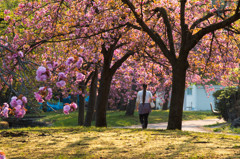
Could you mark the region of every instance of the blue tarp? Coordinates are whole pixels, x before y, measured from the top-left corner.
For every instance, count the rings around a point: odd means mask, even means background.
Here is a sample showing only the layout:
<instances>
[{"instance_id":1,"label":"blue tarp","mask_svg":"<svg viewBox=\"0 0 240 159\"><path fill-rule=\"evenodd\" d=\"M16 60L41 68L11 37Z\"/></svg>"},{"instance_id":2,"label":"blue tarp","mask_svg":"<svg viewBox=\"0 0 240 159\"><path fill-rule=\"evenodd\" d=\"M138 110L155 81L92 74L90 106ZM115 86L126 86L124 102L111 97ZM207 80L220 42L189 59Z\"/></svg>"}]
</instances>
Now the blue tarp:
<instances>
[{"instance_id":1,"label":"blue tarp","mask_svg":"<svg viewBox=\"0 0 240 159\"><path fill-rule=\"evenodd\" d=\"M51 104L51 103L47 102L47 104L48 106L47 106L47 111L54 111L50 107L52 107L55 110L63 109L63 103L59 101L58 101L58 103L55 104ZM41 106L40 109L42 109L42 103L38 103L41 104ZM50 106L50 107L49 106Z\"/></svg>"},{"instance_id":2,"label":"blue tarp","mask_svg":"<svg viewBox=\"0 0 240 159\"><path fill-rule=\"evenodd\" d=\"M63 105L66 103L70 104L71 102L72 104L71 97L71 96L66 97L68 98L63 98Z\"/></svg>"},{"instance_id":3,"label":"blue tarp","mask_svg":"<svg viewBox=\"0 0 240 159\"><path fill-rule=\"evenodd\" d=\"M71 100L71 96L66 97L68 98L63 98L63 102L59 102L61 101L59 99L58 103L54 104L52 104L48 102L47 103L48 107L47 105L47 111L54 111L49 107L51 107L55 110L63 109L63 107L65 103L69 103L69 105L72 101ZM86 102L89 102L89 97L88 95L85 99ZM78 94L77 101L78 103L79 101L79 96ZM41 105L40 109L42 109L42 103L38 103Z\"/></svg>"}]
</instances>

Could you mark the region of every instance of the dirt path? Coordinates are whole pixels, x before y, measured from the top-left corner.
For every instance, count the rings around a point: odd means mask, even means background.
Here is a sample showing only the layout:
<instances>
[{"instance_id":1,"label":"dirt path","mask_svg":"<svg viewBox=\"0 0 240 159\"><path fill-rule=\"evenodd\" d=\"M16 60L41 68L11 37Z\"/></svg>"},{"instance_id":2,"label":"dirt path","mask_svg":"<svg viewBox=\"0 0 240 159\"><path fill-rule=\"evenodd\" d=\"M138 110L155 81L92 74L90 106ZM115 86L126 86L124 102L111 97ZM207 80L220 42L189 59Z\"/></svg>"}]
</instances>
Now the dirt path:
<instances>
[{"instance_id":1,"label":"dirt path","mask_svg":"<svg viewBox=\"0 0 240 159\"><path fill-rule=\"evenodd\" d=\"M211 132L203 127L206 125L210 125L219 123L223 123L226 122L222 119L207 119L203 120L199 120L183 121L182 124L182 130L185 131L203 132ZM148 129L166 129L167 127L167 122L163 122L163 123L152 124L148 124ZM141 128L141 125L135 125L126 127L124 128Z\"/></svg>"}]
</instances>

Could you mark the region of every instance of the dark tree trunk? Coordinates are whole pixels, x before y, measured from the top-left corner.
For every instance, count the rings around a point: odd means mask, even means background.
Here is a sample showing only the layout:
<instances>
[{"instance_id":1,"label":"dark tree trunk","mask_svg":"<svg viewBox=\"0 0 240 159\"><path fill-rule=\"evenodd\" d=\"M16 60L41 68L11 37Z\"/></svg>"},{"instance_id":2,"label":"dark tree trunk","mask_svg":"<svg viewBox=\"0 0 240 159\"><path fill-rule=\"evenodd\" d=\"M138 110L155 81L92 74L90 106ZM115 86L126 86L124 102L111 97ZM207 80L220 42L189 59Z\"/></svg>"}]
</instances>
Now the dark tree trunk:
<instances>
[{"instance_id":1,"label":"dark tree trunk","mask_svg":"<svg viewBox=\"0 0 240 159\"><path fill-rule=\"evenodd\" d=\"M120 102L118 104L118 108L121 112L122 111L126 110L126 106L124 100L125 99L121 96Z\"/></svg>"},{"instance_id":2,"label":"dark tree trunk","mask_svg":"<svg viewBox=\"0 0 240 159\"><path fill-rule=\"evenodd\" d=\"M92 78L90 89L89 103L88 104L86 116L84 126L91 126L92 118L93 120L93 115L96 103L96 93L97 89L98 75L98 69L96 66L94 74Z\"/></svg>"},{"instance_id":3,"label":"dark tree trunk","mask_svg":"<svg viewBox=\"0 0 240 159\"><path fill-rule=\"evenodd\" d=\"M133 116L134 114L135 107L136 103L136 98L132 99L134 100L130 100L127 106L126 110L126 114L125 115L129 116ZM136 87L137 87L134 83L132 86L132 90L135 91L136 91Z\"/></svg>"},{"instance_id":4,"label":"dark tree trunk","mask_svg":"<svg viewBox=\"0 0 240 159\"><path fill-rule=\"evenodd\" d=\"M166 87L165 90L164 97L164 101L163 105L162 110L168 110L169 97L170 93L170 87Z\"/></svg>"},{"instance_id":5,"label":"dark tree trunk","mask_svg":"<svg viewBox=\"0 0 240 159\"><path fill-rule=\"evenodd\" d=\"M182 128L182 121L183 105L184 99L186 72L188 66L186 66L187 62L188 61L184 62L186 63L182 62L178 64L173 67L173 78L172 89L172 93L170 107L168 123L167 129L170 130L178 129L181 130Z\"/></svg>"},{"instance_id":6,"label":"dark tree trunk","mask_svg":"<svg viewBox=\"0 0 240 159\"><path fill-rule=\"evenodd\" d=\"M108 97L109 95L112 78L115 73L117 70L128 57L134 54L134 52L130 51L125 54L122 58L115 62L113 66L111 68L111 64L113 55L115 49L121 47L121 43L120 45L117 45L118 42L121 36L118 38L117 38L114 44L112 44L108 50L105 47L105 45L102 45L102 49L101 53L103 54L104 58L103 70L102 70L101 74L100 85L98 90L98 94L96 108L96 127L105 127L107 126L106 117L106 113L108 102Z\"/></svg>"},{"instance_id":7,"label":"dark tree trunk","mask_svg":"<svg viewBox=\"0 0 240 159\"><path fill-rule=\"evenodd\" d=\"M109 94L111 83L112 77L109 72L108 70L103 69L103 71L101 75L100 84L98 92L97 102L96 111L96 127L107 127L106 116L106 112L108 104L108 100Z\"/></svg>"},{"instance_id":8,"label":"dark tree trunk","mask_svg":"<svg viewBox=\"0 0 240 159\"><path fill-rule=\"evenodd\" d=\"M136 98L132 99L134 100L130 100L127 106L126 110L126 114L125 115L129 116L133 116L134 114L135 107L136 103Z\"/></svg>"},{"instance_id":9,"label":"dark tree trunk","mask_svg":"<svg viewBox=\"0 0 240 159\"><path fill-rule=\"evenodd\" d=\"M81 95L79 95L78 106L78 112L79 110L78 115L78 125L82 126L84 123L84 112L85 102L85 98ZM80 86L80 88L82 92L82 94L85 94L85 86L84 82L81 82L79 88Z\"/></svg>"}]
</instances>

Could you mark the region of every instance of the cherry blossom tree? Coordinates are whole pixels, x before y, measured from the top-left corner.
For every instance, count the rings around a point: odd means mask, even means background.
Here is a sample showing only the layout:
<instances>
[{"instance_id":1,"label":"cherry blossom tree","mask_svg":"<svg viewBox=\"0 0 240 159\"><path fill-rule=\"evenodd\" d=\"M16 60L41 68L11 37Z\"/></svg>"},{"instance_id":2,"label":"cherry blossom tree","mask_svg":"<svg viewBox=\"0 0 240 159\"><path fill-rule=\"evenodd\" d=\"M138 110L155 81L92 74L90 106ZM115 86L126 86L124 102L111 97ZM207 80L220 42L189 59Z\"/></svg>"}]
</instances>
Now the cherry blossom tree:
<instances>
[{"instance_id":1,"label":"cherry blossom tree","mask_svg":"<svg viewBox=\"0 0 240 159\"><path fill-rule=\"evenodd\" d=\"M231 52L228 51L226 56L216 45L221 40L223 44L219 43L221 45L226 45L228 40L222 39L219 35L226 33L224 29L229 30L235 30L230 26L240 18L239 8L240 4L239 0L235 5L232 1L230 6L223 8L212 8L211 2L207 0L200 2L183 0L179 1L136 1L122 0L123 3L129 7L137 23L132 24L134 28L141 30L147 33L154 43L160 48L160 52L167 60L172 71L172 92L168 125L167 129L182 129L182 118L184 93L186 82L187 70L192 70L191 67L196 68L201 70L209 67L208 62L217 59L218 55L224 54L222 58L228 61L226 65L229 67L236 67L234 60L238 50L233 40L230 40L231 46L230 45ZM215 68L222 68L213 66L209 71ZM200 59L204 60L198 64L197 61L201 61ZM219 59L219 64L223 62L223 61ZM210 47L206 44L210 43ZM200 66L204 64L204 68ZM205 80L209 80L206 77Z\"/></svg>"}]
</instances>

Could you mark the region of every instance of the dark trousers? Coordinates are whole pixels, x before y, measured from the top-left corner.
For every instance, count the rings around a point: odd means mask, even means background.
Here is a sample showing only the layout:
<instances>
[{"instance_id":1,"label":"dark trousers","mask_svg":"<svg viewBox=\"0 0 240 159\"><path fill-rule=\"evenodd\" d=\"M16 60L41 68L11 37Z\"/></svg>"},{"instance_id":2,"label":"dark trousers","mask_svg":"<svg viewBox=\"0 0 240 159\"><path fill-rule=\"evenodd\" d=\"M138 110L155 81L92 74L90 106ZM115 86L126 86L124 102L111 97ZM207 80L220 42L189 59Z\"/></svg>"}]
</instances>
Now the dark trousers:
<instances>
[{"instance_id":1,"label":"dark trousers","mask_svg":"<svg viewBox=\"0 0 240 159\"><path fill-rule=\"evenodd\" d=\"M148 123L148 119L149 113L145 113L147 114L139 114L139 118L142 125L142 128L145 129L147 128Z\"/></svg>"}]
</instances>

